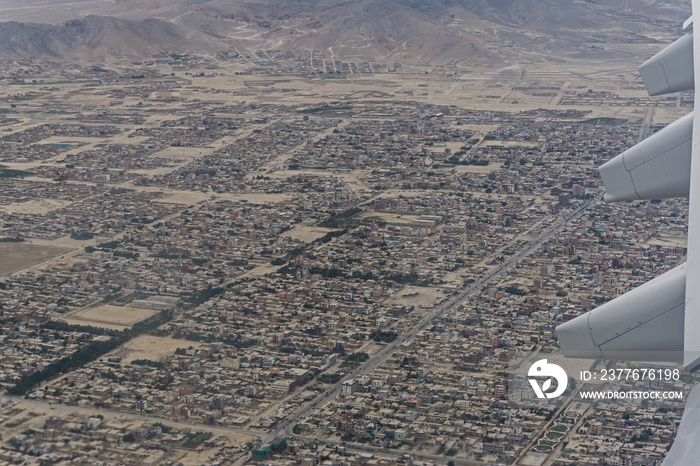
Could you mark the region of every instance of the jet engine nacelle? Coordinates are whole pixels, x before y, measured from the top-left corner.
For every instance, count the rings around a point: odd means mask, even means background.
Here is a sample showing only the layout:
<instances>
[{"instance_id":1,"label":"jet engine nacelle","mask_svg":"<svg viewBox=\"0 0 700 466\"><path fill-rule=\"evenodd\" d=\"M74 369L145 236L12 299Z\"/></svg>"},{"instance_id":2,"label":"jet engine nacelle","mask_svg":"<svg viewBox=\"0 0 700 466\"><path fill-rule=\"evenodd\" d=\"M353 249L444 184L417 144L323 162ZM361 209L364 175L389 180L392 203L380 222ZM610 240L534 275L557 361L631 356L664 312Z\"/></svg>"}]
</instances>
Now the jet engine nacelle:
<instances>
[{"instance_id":1,"label":"jet engine nacelle","mask_svg":"<svg viewBox=\"0 0 700 466\"><path fill-rule=\"evenodd\" d=\"M639 67L639 71L642 77L648 92L652 96L694 89L693 32L682 37L648 60Z\"/></svg>"},{"instance_id":2,"label":"jet engine nacelle","mask_svg":"<svg viewBox=\"0 0 700 466\"><path fill-rule=\"evenodd\" d=\"M591 359L602 358L615 360L683 362L684 323L686 266L683 264L644 284L608 302L593 310L557 327L556 331L564 357Z\"/></svg>"}]
</instances>

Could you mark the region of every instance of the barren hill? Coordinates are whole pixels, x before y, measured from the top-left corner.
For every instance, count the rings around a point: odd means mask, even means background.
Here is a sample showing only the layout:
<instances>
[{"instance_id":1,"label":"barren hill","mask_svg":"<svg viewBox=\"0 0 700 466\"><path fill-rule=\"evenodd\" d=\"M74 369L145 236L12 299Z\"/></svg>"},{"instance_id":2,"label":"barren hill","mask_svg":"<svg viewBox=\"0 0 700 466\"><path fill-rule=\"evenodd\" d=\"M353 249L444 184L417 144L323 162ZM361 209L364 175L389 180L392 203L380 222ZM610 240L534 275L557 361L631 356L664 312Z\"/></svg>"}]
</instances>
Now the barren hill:
<instances>
[{"instance_id":1,"label":"barren hill","mask_svg":"<svg viewBox=\"0 0 700 466\"><path fill-rule=\"evenodd\" d=\"M76 59L109 56L132 56L150 54L162 51L173 52L199 50L210 50L217 45L202 38L202 34L170 22L156 19L148 19L139 21L91 15L81 19L71 20L59 25L14 22L0 23L0 56L45 56Z\"/></svg>"}]
</instances>

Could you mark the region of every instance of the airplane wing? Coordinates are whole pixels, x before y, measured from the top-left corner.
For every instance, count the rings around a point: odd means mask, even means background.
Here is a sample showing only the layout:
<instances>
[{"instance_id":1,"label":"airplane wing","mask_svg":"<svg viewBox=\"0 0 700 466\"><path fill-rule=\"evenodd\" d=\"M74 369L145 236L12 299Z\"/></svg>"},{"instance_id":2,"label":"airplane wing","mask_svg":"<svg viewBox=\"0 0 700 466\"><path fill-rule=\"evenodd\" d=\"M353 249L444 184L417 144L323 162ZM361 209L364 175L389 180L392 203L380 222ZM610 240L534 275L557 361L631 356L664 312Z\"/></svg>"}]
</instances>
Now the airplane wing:
<instances>
[{"instance_id":1,"label":"airplane wing","mask_svg":"<svg viewBox=\"0 0 700 466\"><path fill-rule=\"evenodd\" d=\"M700 383L694 387L689 396L683 416L673 444L671 449L664 460L661 466L683 466L697 464L700 456Z\"/></svg>"}]
</instances>

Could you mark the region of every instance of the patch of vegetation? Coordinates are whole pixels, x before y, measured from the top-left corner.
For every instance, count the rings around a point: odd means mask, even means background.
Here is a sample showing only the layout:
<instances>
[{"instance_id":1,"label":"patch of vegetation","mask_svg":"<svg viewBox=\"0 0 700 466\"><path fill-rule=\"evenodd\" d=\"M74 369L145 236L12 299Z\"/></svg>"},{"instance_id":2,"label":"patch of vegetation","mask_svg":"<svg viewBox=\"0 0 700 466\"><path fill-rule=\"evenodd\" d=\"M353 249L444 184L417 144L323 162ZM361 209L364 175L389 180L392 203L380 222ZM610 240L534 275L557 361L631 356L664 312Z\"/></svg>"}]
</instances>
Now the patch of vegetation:
<instances>
[{"instance_id":1,"label":"patch of vegetation","mask_svg":"<svg viewBox=\"0 0 700 466\"><path fill-rule=\"evenodd\" d=\"M334 238L342 236L349 230L345 229L342 229L344 230L333 231L326 234L322 237L315 240L315 242L322 243L328 243Z\"/></svg>"},{"instance_id":2,"label":"patch of vegetation","mask_svg":"<svg viewBox=\"0 0 700 466\"><path fill-rule=\"evenodd\" d=\"M114 249L118 247L122 244L122 242L118 240L113 240L115 241L111 241L99 244L95 247L98 249Z\"/></svg>"},{"instance_id":3,"label":"patch of vegetation","mask_svg":"<svg viewBox=\"0 0 700 466\"><path fill-rule=\"evenodd\" d=\"M3 242L24 242L25 240L24 238L18 237L2 237L4 238L0 238L0 243Z\"/></svg>"},{"instance_id":4,"label":"patch of vegetation","mask_svg":"<svg viewBox=\"0 0 700 466\"><path fill-rule=\"evenodd\" d=\"M123 257L129 259L135 259L139 257L141 255L137 252L119 251L115 251L111 254L115 257Z\"/></svg>"},{"instance_id":5,"label":"patch of vegetation","mask_svg":"<svg viewBox=\"0 0 700 466\"><path fill-rule=\"evenodd\" d=\"M418 364L418 359L412 356L408 357L407 355L402 361L399 366L401 367L412 366L417 366Z\"/></svg>"},{"instance_id":6,"label":"patch of vegetation","mask_svg":"<svg viewBox=\"0 0 700 466\"><path fill-rule=\"evenodd\" d=\"M519 296L523 296L527 294L527 291L524 290L514 285L513 285L506 287L504 290L504 292L515 295Z\"/></svg>"},{"instance_id":7,"label":"patch of vegetation","mask_svg":"<svg viewBox=\"0 0 700 466\"><path fill-rule=\"evenodd\" d=\"M333 113L341 111L347 111L352 110L352 106L338 106L332 107L328 106L318 107L309 108L300 110L299 113L307 114L328 113Z\"/></svg>"},{"instance_id":8,"label":"patch of vegetation","mask_svg":"<svg viewBox=\"0 0 700 466\"><path fill-rule=\"evenodd\" d=\"M466 160L460 160L461 156L465 154L465 151L459 151L444 161L445 164L454 166L457 165L462 165L466 166L470 165L481 166L486 166L489 164L489 160L471 158Z\"/></svg>"},{"instance_id":9,"label":"patch of vegetation","mask_svg":"<svg viewBox=\"0 0 700 466\"><path fill-rule=\"evenodd\" d=\"M480 159L473 159L466 161L465 165L485 166L489 166L489 162L488 160Z\"/></svg>"},{"instance_id":10,"label":"patch of vegetation","mask_svg":"<svg viewBox=\"0 0 700 466\"><path fill-rule=\"evenodd\" d=\"M210 439L214 434L210 432L196 432L198 433L188 435L187 439L182 446L189 449L195 449L197 448L206 441Z\"/></svg>"},{"instance_id":11,"label":"patch of vegetation","mask_svg":"<svg viewBox=\"0 0 700 466\"><path fill-rule=\"evenodd\" d=\"M332 384L336 383L341 380L342 376L341 377L338 373L335 373L331 374L321 374L317 379L324 383Z\"/></svg>"},{"instance_id":12,"label":"patch of vegetation","mask_svg":"<svg viewBox=\"0 0 700 466\"><path fill-rule=\"evenodd\" d=\"M362 209L358 207L353 207L343 212L336 214L332 215L327 219L320 223L319 226L324 227L335 228L339 228L345 225L348 219L362 212Z\"/></svg>"},{"instance_id":13,"label":"patch of vegetation","mask_svg":"<svg viewBox=\"0 0 700 466\"><path fill-rule=\"evenodd\" d=\"M68 332L77 332L88 333L94 335L106 335L115 336L121 334L120 330L109 329L86 325L82 325L68 324L64 322L52 320L40 325L40 329L45 329Z\"/></svg>"},{"instance_id":14,"label":"patch of vegetation","mask_svg":"<svg viewBox=\"0 0 700 466\"><path fill-rule=\"evenodd\" d=\"M190 297L187 298L187 301L195 305L201 304L218 295L223 293L226 289L219 287L214 288L210 283L207 288L193 292Z\"/></svg>"},{"instance_id":15,"label":"patch of vegetation","mask_svg":"<svg viewBox=\"0 0 700 466\"><path fill-rule=\"evenodd\" d=\"M70 234L71 239L78 240L89 240L93 238L94 238L94 234L91 233L86 231L81 231L79 232L74 232Z\"/></svg>"},{"instance_id":16,"label":"patch of vegetation","mask_svg":"<svg viewBox=\"0 0 700 466\"><path fill-rule=\"evenodd\" d=\"M398 336L397 332L386 331L388 332L378 331L371 335L371 337L374 341L381 342L389 343L395 340Z\"/></svg>"},{"instance_id":17,"label":"patch of vegetation","mask_svg":"<svg viewBox=\"0 0 700 466\"><path fill-rule=\"evenodd\" d=\"M150 359L136 359L131 362L132 365L146 366L161 369L165 367L165 364L161 362L149 360Z\"/></svg>"},{"instance_id":18,"label":"patch of vegetation","mask_svg":"<svg viewBox=\"0 0 700 466\"><path fill-rule=\"evenodd\" d=\"M5 178L22 177L29 176L33 175L33 173L21 170L12 169L6 168L0 168L0 178Z\"/></svg>"},{"instance_id":19,"label":"patch of vegetation","mask_svg":"<svg viewBox=\"0 0 700 466\"><path fill-rule=\"evenodd\" d=\"M328 269L317 267L311 267L308 272L313 275L319 275L325 278L347 278L348 274L339 269Z\"/></svg>"},{"instance_id":20,"label":"patch of vegetation","mask_svg":"<svg viewBox=\"0 0 700 466\"><path fill-rule=\"evenodd\" d=\"M625 119L606 117L600 117L598 118L594 118L585 120L580 122L580 124L589 124L593 125L602 124L622 124L628 121Z\"/></svg>"},{"instance_id":21,"label":"patch of vegetation","mask_svg":"<svg viewBox=\"0 0 700 466\"><path fill-rule=\"evenodd\" d=\"M343 362L342 366L354 366L352 367L358 366L362 363L369 359L369 355L364 352L355 352L346 357L345 361Z\"/></svg>"}]
</instances>

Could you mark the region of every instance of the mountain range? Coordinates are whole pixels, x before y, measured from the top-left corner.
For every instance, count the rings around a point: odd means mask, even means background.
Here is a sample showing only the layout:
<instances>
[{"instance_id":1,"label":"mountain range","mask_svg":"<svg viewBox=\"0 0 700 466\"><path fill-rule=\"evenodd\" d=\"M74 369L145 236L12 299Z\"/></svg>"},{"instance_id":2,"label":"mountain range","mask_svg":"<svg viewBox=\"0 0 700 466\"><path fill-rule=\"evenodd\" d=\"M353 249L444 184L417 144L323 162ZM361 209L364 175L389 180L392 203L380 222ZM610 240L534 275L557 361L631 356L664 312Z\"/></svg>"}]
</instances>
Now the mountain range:
<instances>
[{"instance_id":1,"label":"mountain range","mask_svg":"<svg viewBox=\"0 0 700 466\"><path fill-rule=\"evenodd\" d=\"M401 61L424 64L459 62L464 65L486 65L517 57L523 53L556 59L561 56L582 57L592 54L610 58L622 52L615 47L620 44L650 44L678 35L679 26L689 14L690 5L687 1L631 0L256 0L241 1L219 0L82 0L85 9L74 10L81 0L70 2L71 8L60 8L67 3L59 0L48 2L0 0L0 14L18 20L0 23L0 57L37 56L68 59L139 56L161 52L196 52L213 53L228 48L251 53L260 50L321 50L324 54L348 60ZM61 23L47 24L46 18L65 19L65 15L80 16ZM51 17L47 9L55 8L57 13Z\"/></svg>"}]
</instances>

